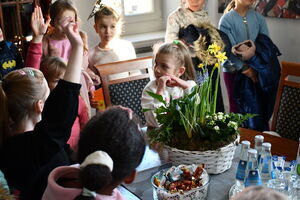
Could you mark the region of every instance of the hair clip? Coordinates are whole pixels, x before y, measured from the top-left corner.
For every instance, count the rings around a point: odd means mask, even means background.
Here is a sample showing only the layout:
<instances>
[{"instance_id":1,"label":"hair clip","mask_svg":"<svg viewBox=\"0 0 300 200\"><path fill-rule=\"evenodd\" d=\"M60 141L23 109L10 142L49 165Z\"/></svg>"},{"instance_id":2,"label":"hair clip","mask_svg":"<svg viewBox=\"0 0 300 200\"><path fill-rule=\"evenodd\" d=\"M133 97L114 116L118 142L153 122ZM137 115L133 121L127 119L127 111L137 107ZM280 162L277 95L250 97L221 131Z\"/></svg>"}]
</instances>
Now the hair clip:
<instances>
[{"instance_id":1,"label":"hair clip","mask_svg":"<svg viewBox=\"0 0 300 200\"><path fill-rule=\"evenodd\" d=\"M35 75L33 71L34 70L29 69L31 70L28 70L28 74L31 76L35 77Z\"/></svg>"},{"instance_id":2,"label":"hair clip","mask_svg":"<svg viewBox=\"0 0 300 200\"><path fill-rule=\"evenodd\" d=\"M22 70L17 70L18 73L22 75L26 75L26 72Z\"/></svg>"},{"instance_id":3,"label":"hair clip","mask_svg":"<svg viewBox=\"0 0 300 200\"><path fill-rule=\"evenodd\" d=\"M180 41L178 40L173 40L173 43L177 45L179 45Z\"/></svg>"},{"instance_id":4,"label":"hair clip","mask_svg":"<svg viewBox=\"0 0 300 200\"><path fill-rule=\"evenodd\" d=\"M89 20L91 18L104 6L101 2L103 0L96 0L95 4L94 5L93 9L87 20Z\"/></svg>"}]
</instances>

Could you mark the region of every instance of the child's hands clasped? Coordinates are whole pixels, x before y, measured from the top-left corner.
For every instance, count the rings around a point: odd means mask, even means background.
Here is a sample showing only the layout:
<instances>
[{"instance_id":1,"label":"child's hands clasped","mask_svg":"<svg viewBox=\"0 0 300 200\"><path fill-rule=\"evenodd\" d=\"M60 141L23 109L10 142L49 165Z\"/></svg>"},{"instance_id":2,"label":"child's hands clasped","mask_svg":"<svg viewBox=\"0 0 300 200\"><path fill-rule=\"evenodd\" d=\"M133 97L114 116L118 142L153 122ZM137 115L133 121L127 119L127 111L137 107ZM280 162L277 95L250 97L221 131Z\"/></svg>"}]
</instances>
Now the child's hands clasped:
<instances>
[{"instance_id":1,"label":"child's hands clasped","mask_svg":"<svg viewBox=\"0 0 300 200\"><path fill-rule=\"evenodd\" d=\"M160 95L164 95L163 94L166 88L166 86L171 87L179 87L183 89L187 89L189 86L187 82L187 81L180 79L180 78L173 75L164 75L166 76L161 76L157 81L157 91L156 93Z\"/></svg>"}]
</instances>

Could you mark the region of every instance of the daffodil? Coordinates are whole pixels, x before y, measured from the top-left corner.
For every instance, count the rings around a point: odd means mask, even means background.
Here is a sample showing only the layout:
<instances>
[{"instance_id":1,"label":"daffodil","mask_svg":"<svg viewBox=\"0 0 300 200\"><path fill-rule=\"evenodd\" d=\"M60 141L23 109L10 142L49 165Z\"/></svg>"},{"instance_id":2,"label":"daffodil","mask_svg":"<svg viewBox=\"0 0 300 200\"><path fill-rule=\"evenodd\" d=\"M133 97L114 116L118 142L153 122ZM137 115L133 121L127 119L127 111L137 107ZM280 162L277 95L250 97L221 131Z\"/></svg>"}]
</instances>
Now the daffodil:
<instances>
[{"instance_id":1,"label":"daffodil","mask_svg":"<svg viewBox=\"0 0 300 200\"><path fill-rule=\"evenodd\" d=\"M220 66L220 64L219 63L215 63L214 66L215 68L219 68Z\"/></svg>"},{"instance_id":2,"label":"daffodil","mask_svg":"<svg viewBox=\"0 0 300 200\"><path fill-rule=\"evenodd\" d=\"M198 66L198 68L202 69L205 65L202 63L201 62Z\"/></svg>"},{"instance_id":3,"label":"daffodil","mask_svg":"<svg viewBox=\"0 0 300 200\"><path fill-rule=\"evenodd\" d=\"M213 54L217 54L221 49L222 48L215 43L214 43L210 45L209 44L208 51L209 53Z\"/></svg>"},{"instance_id":4,"label":"daffodil","mask_svg":"<svg viewBox=\"0 0 300 200\"><path fill-rule=\"evenodd\" d=\"M226 52L221 53L223 52L218 52L215 56L218 60L219 63L223 63L224 61L228 59L226 55Z\"/></svg>"}]
</instances>

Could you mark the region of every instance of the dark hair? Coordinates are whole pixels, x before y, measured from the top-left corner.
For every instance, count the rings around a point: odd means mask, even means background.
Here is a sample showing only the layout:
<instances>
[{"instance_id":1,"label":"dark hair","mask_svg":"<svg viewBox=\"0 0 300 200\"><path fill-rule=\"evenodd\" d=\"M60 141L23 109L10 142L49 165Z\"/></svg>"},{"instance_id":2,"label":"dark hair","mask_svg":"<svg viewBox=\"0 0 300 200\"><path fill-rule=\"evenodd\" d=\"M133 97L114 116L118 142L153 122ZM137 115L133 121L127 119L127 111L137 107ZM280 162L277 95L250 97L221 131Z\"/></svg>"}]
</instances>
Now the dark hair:
<instances>
[{"instance_id":1,"label":"dark hair","mask_svg":"<svg viewBox=\"0 0 300 200\"><path fill-rule=\"evenodd\" d=\"M81 133L78 145L78 152L77 156L79 164L83 162L87 156L94 152L99 150L104 151L113 159L113 172L109 171L107 166L95 164L88 165L83 169L82 169L79 176L82 187L86 188L92 191L100 190L106 187L107 185L116 183L123 180L132 173L142 160L145 150L145 140L136 122L129 118L129 115L127 111L119 107L113 107L102 113L97 113L85 126ZM92 199L94 198L88 198L81 195L76 198L76 200Z\"/></svg>"},{"instance_id":2,"label":"dark hair","mask_svg":"<svg viewBox=\"0 0 300 200\"><path fill-rule=\"evenodd\" d=\"M236 4L235 5L235 0L232 0L227 6L224 11L224 14L228 13L230 10L234 9Z\"/></svg>"},{"instance_id":3,"label":"dark hair","mask_svg":"<svg viewBox=\"0 0 300 200\"><path fill-rule=\"evenodd\" d=\"M57 17L59 17L64 11L69 10L74 11L75 15L75 21L78 21L78 17L76 8L74 6L72 1L68 0L57 0L57 1L53 3L50 7L50 14L51 22L50 22L53 27L54 25L54 23Z\"/></svg>"},{"instance_id":4,"label":"dark hair","mask_svg":"<svg viewBox=\"0 0 300 200\"><path fill-rule=\"evenodd\" d=\"M185 67L185 71L181 77L180 78L184 80L195 80L195 70L192 61L191 56L187 49L180 41L175 41L177 42L165 43L160 46L159 47L157 51L154 48L154 52L155 56L158 54L168 54L173 55L176 59L178 64L178 68L179 66L183 66Z\"/></svg>"}]
</instances>

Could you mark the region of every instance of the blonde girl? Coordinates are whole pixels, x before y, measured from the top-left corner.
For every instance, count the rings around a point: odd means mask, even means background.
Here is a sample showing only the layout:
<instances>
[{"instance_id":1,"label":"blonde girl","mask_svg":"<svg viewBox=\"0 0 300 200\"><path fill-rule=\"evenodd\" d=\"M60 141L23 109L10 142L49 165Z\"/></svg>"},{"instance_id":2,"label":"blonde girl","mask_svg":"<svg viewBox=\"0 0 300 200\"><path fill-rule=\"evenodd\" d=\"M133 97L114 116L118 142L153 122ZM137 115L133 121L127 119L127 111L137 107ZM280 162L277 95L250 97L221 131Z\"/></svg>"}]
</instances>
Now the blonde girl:
<instances>
[{"instance_id":1,"label":"blonde girl","mask_svg":"<svg viewBox=\"0 0 300 200\"><path fill-rule=\"evenodd\" d=\"M154 109L162 105L161 103L154 100L147 92L148 91L161 95L168 102L170 99L170 95L173 98L177 98L181 97L186 93L190 93L192 87L196 85L194 81L195 77L195 73L191 58L189 53L187 49L179 41L175 41L172 43L166 43L160 46L154 57L154 73L157 80L150 81L143 90L141 102L142 108ZM159 127L153 111L147 111L145 115L147 126L154 127Z\"/></svg>"}]
</instances>

